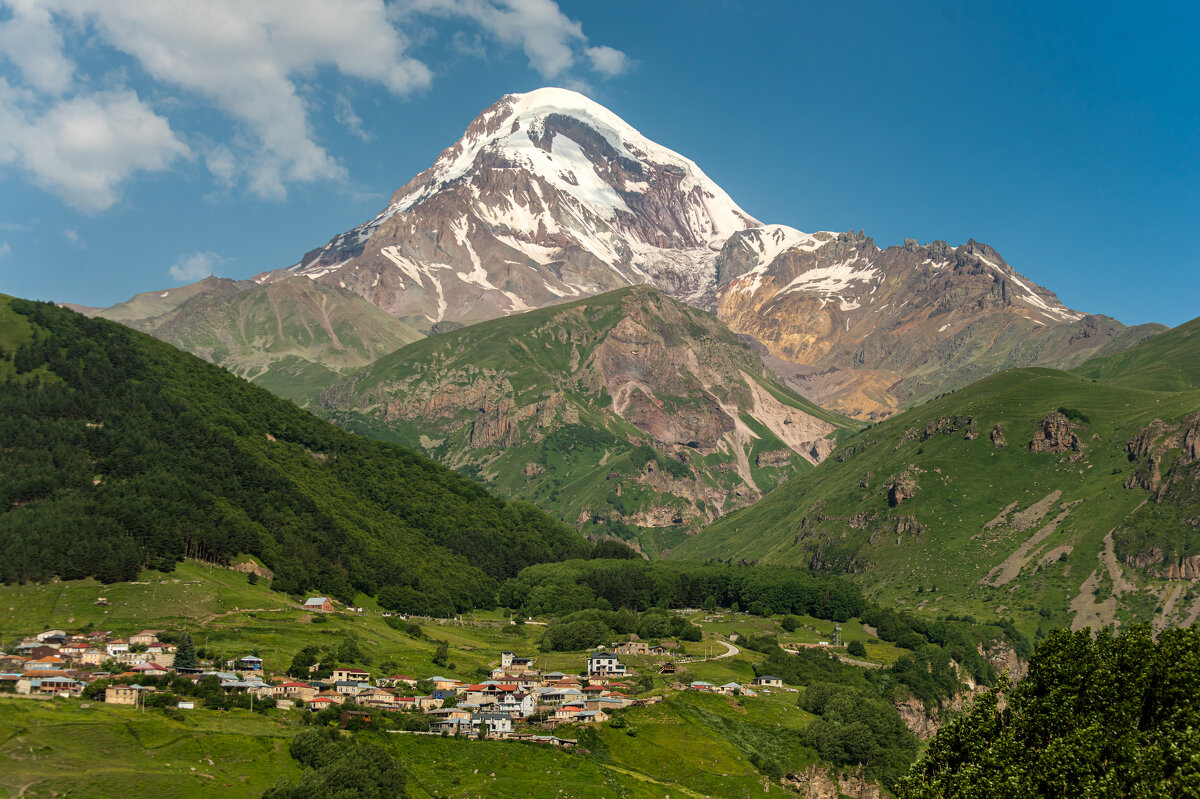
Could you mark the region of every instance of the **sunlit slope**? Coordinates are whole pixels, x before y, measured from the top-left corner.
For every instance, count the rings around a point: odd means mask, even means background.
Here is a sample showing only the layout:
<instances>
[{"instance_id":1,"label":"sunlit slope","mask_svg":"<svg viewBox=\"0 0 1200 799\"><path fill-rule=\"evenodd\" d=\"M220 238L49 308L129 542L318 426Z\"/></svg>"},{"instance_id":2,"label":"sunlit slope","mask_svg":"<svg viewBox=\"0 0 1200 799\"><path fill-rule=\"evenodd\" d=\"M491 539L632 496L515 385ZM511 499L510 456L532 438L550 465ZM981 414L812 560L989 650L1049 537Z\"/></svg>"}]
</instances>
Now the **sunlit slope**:
<instances>
[{"instance_id":1,"label":"sunlit slope","mask_svg":"<svg viewBox=\"0 0 1200 799\"><path fill-rule=\"evenodd\" d=\"M1167 575L1171 563L1199 553L1195 444L1200 392L1148 392L1046 369L1023 369L998 374L849 437L826 463L782 486L756 505L720 520L670 553L674 557L706 557L804 565L851 573L871 596L908 606L1016 617L1026 627L1158 617L1178 623L1200 614L1200 600L1163 602L1184 586L1154 578ZM1153 543L1140 546L1150 519L1154 529L1180 546L1154 563ZM1132 443L1140 437L1151 439L1143 449L1157 451L1158 484L1150 491L1149 456ZM1105 537L1115 529L1111 548Z\"/></svg>"},{"instance_id":2,"label":"sunlit slope","mask_svg":"<svg viewBox=\"0 0 1200 799\"><path fill-rule=\"evenodd\" d=\"M336 385L322 396L323 414L352 430L419 448L437 460L478 477L507 494L529 500L565 520L600 532L630 535L625 526L641 528L640 542L651 553L724 513L754 501L789 475L808 469L832 449L834 432L856 423L820 409L780 383L751 349L710 314L689 308L648 287L637 287L462 328L409 345Z\"/></svg>"}]
</instances>

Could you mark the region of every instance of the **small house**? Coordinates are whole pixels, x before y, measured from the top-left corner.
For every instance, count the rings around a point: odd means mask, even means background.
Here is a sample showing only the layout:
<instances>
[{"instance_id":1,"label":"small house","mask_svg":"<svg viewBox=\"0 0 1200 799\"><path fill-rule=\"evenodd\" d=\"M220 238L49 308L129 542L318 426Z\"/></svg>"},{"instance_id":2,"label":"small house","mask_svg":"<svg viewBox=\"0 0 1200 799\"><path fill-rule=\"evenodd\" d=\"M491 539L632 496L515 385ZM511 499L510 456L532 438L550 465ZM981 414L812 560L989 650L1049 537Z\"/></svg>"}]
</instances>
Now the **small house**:
<instances>
[{"instance_id":1,"label":"small house","mask_svg":"<svg viewBox=\"0 0 1200 799\"><path fill-rule=\"evenodd\" d=\"M761 675L753 681L753 685L775 687L783 687L783 683L782 679L771 675Z\"/></svg>"},{"instance_id":2,"label":"small house","mask_svg":"<svg viewBox=\"0 0 1200 799\"><path fill-rule=\"evenodd\" d=\"M306 610L322 612L331 612L335 609L332 602L328 597L311 597L306 600L303 607Z\"/></svg>"},{"instance_id":3,"label":"small house","mask_svg":"<svg viewBox=\"0 0 1200 799\"><path fill-rule=\"evenodd\" d=\"M589 656L587 660L587 673L589 677L625 676L626 671L625 666L621 664L617 655L609 652L599 652Z\"/></svg>"}]
</instances>

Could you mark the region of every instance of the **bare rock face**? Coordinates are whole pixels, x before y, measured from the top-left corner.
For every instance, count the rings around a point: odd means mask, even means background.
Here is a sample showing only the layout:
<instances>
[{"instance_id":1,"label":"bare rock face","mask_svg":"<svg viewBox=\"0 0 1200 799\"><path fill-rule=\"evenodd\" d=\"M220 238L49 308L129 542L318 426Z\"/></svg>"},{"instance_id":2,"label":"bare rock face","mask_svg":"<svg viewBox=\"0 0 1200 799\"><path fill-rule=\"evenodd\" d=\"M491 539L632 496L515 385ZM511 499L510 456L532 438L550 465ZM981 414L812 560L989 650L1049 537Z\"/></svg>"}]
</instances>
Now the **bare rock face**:
<instances>
[{"instance_id":1,"label":"bare rock face","mask_svg":"<svg viewBox=\"0 0 1200 799\"><path fill-rule=\"evenodd\" d=\"M1034 436L1029 445L1030 451L1037 453L1051 453L1080 452L1082 448L1079 438L1075 433L1068 418L1060 412L1056 411L1048 415L1041 421L1040 429Z\"/></svg>"},{"instance_id":2,"label":"bare rock face","mask_svg":"<svg viewBox=\"0 0 1200 799\"><path fill-rule=\"evenodd\" d=\"M785 787L808 799L840 799L840 797L851 797L855 799L884 799L887 795L881 786L866 777L861 767L853 769L840 769L812 765L800 773L788 774L781 778L780 782Z\"/></svg>"},{"instance_id":3,"label":"bare rock face","mask_svg":"<svg viewBox=\"0 0 1200 799\"><path fill-rule=\"evenodd\" d=\"M1001 449L1006 448L1006 440L1004 436L1002 426L996 423L991 430L990 435L990 439L994 447Z\"/></svg>"},{"instance_id":4,"label":"bare rock face","mask_svg":"<svg viewBox=\"0 0 1200 799\"><path fill-rule=\"evenodd\" d=\"M910 467L910 469L893 478L887 485L887 497L890 507L896 507L906 500L915 496L919 489L915 468Z\"/></svg>"}]
</instances>

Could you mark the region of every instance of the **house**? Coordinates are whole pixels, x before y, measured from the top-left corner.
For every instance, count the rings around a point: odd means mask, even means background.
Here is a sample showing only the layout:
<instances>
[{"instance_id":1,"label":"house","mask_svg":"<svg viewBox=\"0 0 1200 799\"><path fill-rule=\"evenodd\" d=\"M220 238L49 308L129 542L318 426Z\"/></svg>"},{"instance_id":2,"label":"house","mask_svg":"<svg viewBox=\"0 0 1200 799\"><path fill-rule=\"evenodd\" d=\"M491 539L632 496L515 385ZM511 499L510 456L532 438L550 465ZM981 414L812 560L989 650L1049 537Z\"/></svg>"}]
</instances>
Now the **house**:
<instances>
[{"instance_id":1,"label":"house","mask_svg":"<svg viewBox=\"0 0 1200 799\"><path fill-rule=\"evenodd\" d=\"M77 695L81 692L83 685L70 677L67 672L47 669L25 671L16 682L15 690L17 694L30 695L48 694L53 695Z\"/></svg>"},{"instance_id":2,"label":"house","mask_svg":"<svg viewBox=\"0 0 1200 799\"><path fill-rule=\"evenodd\" d=\"M283 696L295 700L297 699L307 701L318 695L317 689L305 683L292 681L294 682L286 682L279 685L273 686L273 693L277 696Z\"/></svg>"},{"instance_id":3,"label":"house","mask_svg":"<svg viewBox=\"0 0 1200 799\"><path fill-rule=\"evenodd\" d=\"M753 681L754 685L760 686L783 687L783 683L782 679L771 675L761 675Z\"/></svg>"},{"instance_id":4,"label":"house","mask_svg":"<svg viewBox=\"0 0 1200 799\"><path fill-rule=\"evenodd\" d=\"M191 710L195 708L194 701L188 700L179 700L177 703L177 709L182 710Z\"/></svg>"},{"instance_id":5,"label":"house","mask_svg":"<svg viewBox=\"0 0 1200 799\"><path fill-rule=\"evenodd\" d=\"M611 717L607 713L602 710L585 710L580 712L574 717L573 721L577 723L598 723L606 721Z\"/></svg>"},{"instance_id":6,"label":"house","mask_svg":"<svg viewBox=\"0 0 1200 799\"><path fill-rule=\"evenodd\" d=\"M417 708L424 711L441 708L444 703L444 699L430 695L426 696L415 697L414 702Z\"/></svg>"},{"instance_id":7,"label":"house","mask_svg":"<svg viewBox=\"0 0 1200 799\"><path fill-rule=\"evenodd\" d=\"M428 678L434 689L438 691L452 691L459 692L466 686L456 679L439 676Z\"/></svg>"},{"instance_id":8,"label":"house","mask_svg":"<svg viewBox=\"0 0 1200 799\"><path fill-rule=\"evenodd\" d=\"M677 667L672 661L664 664L659 668L658 673L661 675L673 675L677 673Z\"/></svg>"},{"instance_id":9,"label":"house","mask_svg":"<svg viewBox=\"0 0 1200 799\"><path fill-rule=\"evenodd\" d=\"M140 686L118 684L106 687L104 703L131 705L135 705L137 702L138 690Z\"/></svg>"},{"instance_id":10,"label":"house","mask_svg":"<svg viewBox=\"0 0 1200 799\"><path fill-rule=\"evenodd\" d=\"M361 689L354 695L355 701L359 704L390 704L394 702L395 696L390 692L383 689L370 687Z\"/></svg>"},{"instance_id":11,"label":"house","mask_svg":"<svg viewBox=\"0 0 1200 799\"><path fill-rule=\"evenodd\" d=\"M130 637L129 643L135 645L148 645L158 642L157 635L163 630L144 630Z\"/></svg>"},{"instance_id":12,"label":"house","mask_svg":"<svg viewBox=\"0 0 1200 799\"><path fill-rule=\"evenodd\" d=\"M615 676L621 677L626 674L625 666L619 662L617 655L606 652L599 652L589 656L587 660L587 673L589 678L598 676L602 677Z\"/></svg>"},{"instance_id":13,"label":"house","mask_svg":"<svg viewBox=\"0 0 1200 799\"><path fill-rule=\"evenodd\" d=\"M511 652L502 652L501 657L500 668L506 672L519 676L533 671L533 666L534 660L531 658L517 657Z\"/></svg>"},{"instance_id":14,"label":"house","mask_svg":"<svg viewBox=\"0 0 1200 799\"><path fill-rule=\"evenodd\" d=\"M712 692L718 687L711 683L703 681L693 681L688 687L693 690L708 692Z\"/></svg>"},{"instance_id":15,"label":"house","mask_svg":"<svg viewBox=\"0 0 1200 799\"><path fill-rule=\"evenodd\" d=\"M145 674L153 676L160 676L168 673L170 671L163 666L150 662L143 662L132 667L131 671L141 674Z\"/></svg>"},{"instance_id":16,"label":"house","mask_svg":"<svg viewBox=\"0 0 1200 799\"><path fill-rule=\"evenodd\" d=\"M568 721L572 720L575 716L585 709L579 705L565 705L556 709L553 716L554 720Z\"/></svg>"},{"instance_id":17,"label":"house","mask_svg":"<svg viewBox=\"0 0 1200 799\"><path fill-rule=\"evenodd\" d=\"M331 706L340 705L340 702L335 702L332 698L318 696L308 701L308 706L310 710L314 712L319 711Z\"/></svg>"},{"instance_id":18,"label":"house","mask_svg":"<svg viewBox=\"0 0 1200 799\"><path fill-rule=\"evenodd\" d=\"M336 691L323 691L310 701L310 705L325 700L340 705L345 703L347 696Z\"/></svg>"},{"instance_id":19,"label":"house","mask_svg":"<svg viewBox=\"0 0 1200 799\"><path fill-rule=\"evenodd\" d=\"M332 602L329 598L323 597L311 597L306 600L303 606L305 610L324 612L331 612L335 609Z\"/></svg>"},{"instance_id":20,"label":"house","mask_svg":"<svg viewBox=\"0 0 1200 799\"><path fill-rule=\"evenodd\" d=\"M484 736L512 732L512 720L510 716L504 713L478 713L472 715L470 721L473 730Z\"/></svg>"},{"instance_id":21,"label":"house","mask_svg":"<svg viewBox=\"0 0 1200 799\"><path fill-rule=\"evenodd\" d=\"M107 653L110 657L114 657L120 654L129 652L130 646L129 642L124 639L114 639L106 643L105 648Z\"/></svg>"},{"instance_id":22,"label":"house","mask_svg":"<svg viewBox=\"0 0 1200 799\"><path fill-rule=\"evenodd\" d=\"M531 693L515 693L504 696L499 703L500 712L509 714L510 717L527 718L535 712L536 706L535 695Z\"/></svg>"},{"instance_id":23,"label":"house","mask_svg":"<svg viewBox=\"0 0 1200 799\"><path fill-rule=\"evenodd\" d=\"M390 677L376 679L376 684L381 687L396 687L400 685L415 686L417 682L416 678L405 675L393 675Z\"/></svg>"},{"instance_id":24,"label":"house","mask_svg":"<svg viewBox=\"0 0 1200 799\"><path fill-rule=\"evenodd\" d=\"M624 655L646 655L649 651L649 644L645 642L635 641L629 641L614 645L617 654Z\"/></svg>"},{"instance_id":25,"label":"house","mask_svg":"<svg viewBox=\"0 0 1200 799\"><path fill-rule=\"evenodd\" d=\"M35 636L35 639L39 642L61 644L66 642L67 638L65 631L61 630L48 630Z\"/></svg>"},{"instance_id":26,"label":"house","mask_svg":"<svg viewBox=\"0 0 1200 799\"><path fill-rule=\"evenodd\" d=\"M263 662L261 658L252 655L248 655L241 658L236 662L236 666L242 670L261 671Z\"/></svg>"},{"instance_id":27,"label":"house","mask_svg":"<svg viewBox=\"0 0 1200 799\"><path fill-rule=\"evenodd\" d=\"M357 683L364 683L369 682L369 672L358 669L338 668L333 670L330 679L335 682L342 681L347 681Z\"/></svg>"},{"instance_id":28,"label":"house","mask_svg":"<svg viewBox=\"0 0 1200 799\"><path fill-rule=\"evenodd\" d=\"M362 688L369 688L369 684L344 680L340 680L333 683L333 690L338 693L347 696L355 696Z\"/></svg>"}]
</instances>

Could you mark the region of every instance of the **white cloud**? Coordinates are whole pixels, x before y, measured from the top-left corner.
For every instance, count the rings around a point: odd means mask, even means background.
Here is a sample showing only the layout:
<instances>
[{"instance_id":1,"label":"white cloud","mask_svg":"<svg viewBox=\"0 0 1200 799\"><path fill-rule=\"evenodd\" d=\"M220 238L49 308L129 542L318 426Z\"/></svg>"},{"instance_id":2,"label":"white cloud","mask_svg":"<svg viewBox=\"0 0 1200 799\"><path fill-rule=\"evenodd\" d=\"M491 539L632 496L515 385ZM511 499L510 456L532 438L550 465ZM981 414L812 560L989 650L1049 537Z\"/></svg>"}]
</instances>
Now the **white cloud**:
<instances>
[{"instance_id":1,"label":"white cloud","mask_svg":"<svg viewBox=\"0 0 1200 799\"><path fill-rule=\"evenodd\" d=\"M11 252L11 246L6 242L2 242L0 245L0 258L8 256Z\"/></svg>"},{"instance_id":2,"label":"white cloud","mask_svg":"<svg viewBox=\"0 0 1200 799\"><path fill-rule=\"evenodd\" d=\"M64 55L64 43L60 32L54 25L51 13L35 0L11 0L7 4L10 8L12 17L0 24L0 53L18 67L26 81L37 90L60 95L70 87L75 67Z\"/></svg>"},{"instance_id":3,"label":"white cloud","mask_svg":"<svg viewBox=\"0 0 1200 799\"><path fill-rule=\"evenodd\" d=\"M75 247L82 250L86 249L86 244L76 230L69 228L64 228L62 232L64 237Z\"/></svg>"},{"instance_id":4,"label":"white cloud","mask_svg":"<svg viewBox=\"0 0 1200 799\"><path fill-rule=\"evenodd\" d=\"M529 64L545 78L558 78L575 65L577 53L587 42L581 24L565 15L554 0L410 0L405 6L412 11L440 16L466 18L479 25L503 44L521 48L529 60ZM595 70L608 77L621 72L606 72L618 59L625 59L624 53L609 47L584 49ZM605 50L599 57L604 67L596 66L597 61L589 50Z\"/></svg>"},{"instance_id":5,"label":"white cloud","mask_svg":"<svg viewBox=\"0 0 1200 799\"><path fill-rule=\"evenodd\" d=\"M0 163L17 162L32 174L36 182L81 208L98 211L117 202L121 184L140 171L163 170L177 158L198 152L215 179L227 188L245 184L255 196L285 198L289 184L347 178L345 166L318 141L312 119L324 112L365 141L368 135L346 96L338 95L329 108L307 98L332 71L402 96L430 87L434 76L428 65L410 55L409 31L419 38L429 29L423 19L442 18L473 26L503 46L523 50L533 68L545 77L580 81L572 71L580 64L601 76L621 75L630 62L622 52L606 46L589 47L580 23L565 15L554 0L394 0L229 0L0 0L0 14L10 13L0 24L0 64L11 62L24 84L14 89L0 79ZM173 125L198 106L213 106L234 123L230 134L173 130ZM104 74L85 74L72 62L77 40L84 43L93 58L118 52L131 61L109 58ZM458 52L486 56L483 36L457 31L445 46ZM127 88L129 80L153 81L139 96ZM83 114L79 125L68 125L67 112ZM46 135L47 146L37 147L37 136Z\"/></svg>"},{"instance_id":6,"label":"white cloud","mask_svg":"<svg viewBox=\"0 0 1200 799\"><path fill-rule=\"evenodd\" d=\"M632 65L631 61L625 53L607 46L588 47L585 52L595 71L607 77L616 77L628 71Z\"/></svg>"},{"instance_id":7,"label":"white cloud","mask_svg":"<svg viewBox=\"0 0 1200 799\"><path fill-rule=\"evenodd\" d=\"M59 196L65 203L88 212L102 211L119 201L118 185L136 172L165 170L176 158L190 156L189 148L175 136L166 118L157 115L131 91L101 92L86 96L53 101L45 111L38 111L27 93L14 91L0 78L0 162L18 162L31 173L35 183Z\"/></svg>"},{"instance_id":8,"label":"white cloud","mask_svg":"<svg viewBox=\"0 0 1200 799\"><path fill-rule=\"evenodd\" d=\"M354 111L349 99L344 94L340 93L336 95L334 106L335 120L361 140L365 142L369 141L374 137L364 129L362 120Z\"/></svg>"},{"instance_id":9,"label":"white cloud","mask_svg":"<svg viewBox=\"0 0 1200 799\"><path fill-rule=\"evenodd\" d=\"M181 282L194 282L214 274L218 266L228 260L215 253L209 252L198 252L183 256L169 269L170 276L174 279Z\"/></svg>"}]
</instances>

